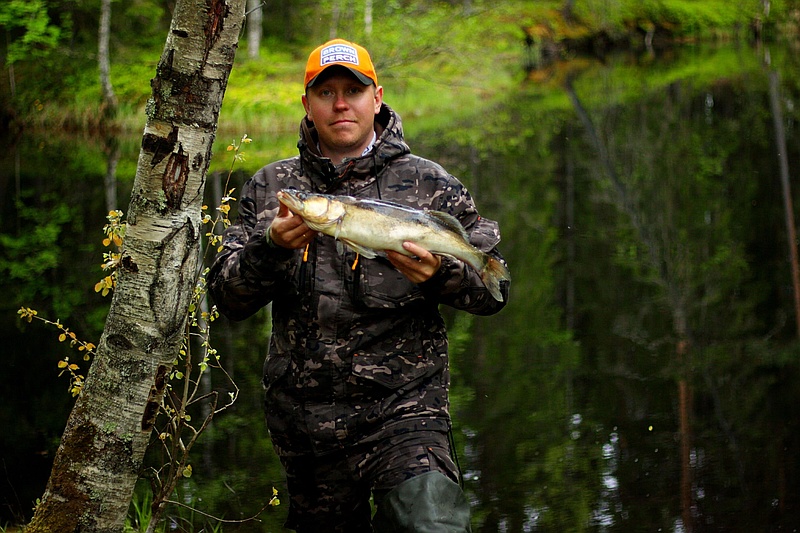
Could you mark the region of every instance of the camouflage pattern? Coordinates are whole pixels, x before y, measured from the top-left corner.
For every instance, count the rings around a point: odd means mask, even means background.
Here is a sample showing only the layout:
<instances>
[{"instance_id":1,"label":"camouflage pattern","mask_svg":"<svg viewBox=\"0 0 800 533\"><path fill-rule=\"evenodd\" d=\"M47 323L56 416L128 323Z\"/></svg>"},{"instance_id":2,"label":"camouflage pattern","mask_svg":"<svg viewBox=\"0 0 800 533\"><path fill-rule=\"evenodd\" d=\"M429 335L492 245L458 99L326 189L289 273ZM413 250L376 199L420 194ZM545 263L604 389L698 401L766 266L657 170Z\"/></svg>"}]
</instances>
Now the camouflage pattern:
<instances>
[{"instance_id":1,"label":"camouflage pattern","mask_svg":"<svg viewBox=\"0 0 800 533\"><path fill-rule=\"evenodd\" d=\"M440 302L474 314L492 314L504 307L487 292L476 272L459 260L443 258L441 270L421 285L410 282L382 256L369 260L348 251L339 255L334 238L319 234L307 251L277 248L264 238L279 205L275 195L280 189L291 188L328 194L375 198L450 213L463 224L473 245L503 261L496 247L500 239L497 223L480 217L466 188L439 165L411 154L404 140L400 118L385 104L376 118L377 143L368 154L335 165L318 151L313 123L302 120L298 156L265 166L248 181L241 190L238 222L225 231L223 246L210 271L209 283L216 305L225 316L241 321L272 301L273 333L264 370L265 408L268 426L277 453L286 460L299 456L323 456L357 445L367 445L411 431L447 432L450 425L448 402L449 375L446 331L438 306ZM507 302L508 282L501 286Z\"/></svg>"}]
</instances>

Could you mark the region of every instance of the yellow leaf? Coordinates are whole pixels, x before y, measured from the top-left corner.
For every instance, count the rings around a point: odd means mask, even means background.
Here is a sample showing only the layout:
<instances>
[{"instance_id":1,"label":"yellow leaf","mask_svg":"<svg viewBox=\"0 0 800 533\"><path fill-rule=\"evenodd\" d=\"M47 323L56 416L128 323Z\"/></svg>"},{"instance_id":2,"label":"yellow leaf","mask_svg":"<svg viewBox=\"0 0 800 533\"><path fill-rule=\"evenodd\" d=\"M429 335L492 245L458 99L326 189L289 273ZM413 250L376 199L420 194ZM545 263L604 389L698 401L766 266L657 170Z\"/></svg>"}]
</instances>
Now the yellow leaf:
<instances>
[{"instance_id":1,"label":"yellow leaf","mask_svg":"<svg viewBox=\"0 0 800 533\"><path fill-rule=\"evenodd\" d=\"M25 320L30 323L34 317L39 313L31 308L22 307L17 313L20 315L21 319Z\"/></svg>"},{"instance_id":2,"label":"yellow leaf","mask_svg":"<svg viewBox=\"0 0 800 533\"><path fill-rule=\"evenodd\" d=\"M59 361L57 366L61 369L65 368L68 366L68 362L63 360L61 361Z\"/></svg>"},{"instance_id":3,"label":"yellow leaf","mask_svg":"<svg viewBox=\"0 0 800 533\"><path fill-rule=\"evenodd\" d=\"M111 242L112 241L108 238L104 238L102 242L103 246L109 246Z\"/></svg>"},{"instance_id":4,"label":"yellow leaf","mask_svg":"<svg viewBox=\"0 0 800 533\"><path fill-rule=\"evenodd\" d=\"M192 474L192 467L191 465L187 465L183 470L182 473L183 477L189 478Z\"/></svg>"},{"instance_id":5,"label":"yellow leaf","mask_svg":"<svg viewBox=\"0 0 800 533\"><path fill-rule=\"evenodd\" d=\"M79 369L79 366L75 364L70 364L69 367L69 369L74 371Z\"/></svg>"},{"instance_id":6,"label":"yellow leaf","mask_svg":"<svg viewBox=\"0 0 800 533\"><path fill-rule=\"evenodd\" d=\"M60 342L64 342L66 339L66 335L65 333L61 333L58 338Z\"/></svg>"}]
</instances>

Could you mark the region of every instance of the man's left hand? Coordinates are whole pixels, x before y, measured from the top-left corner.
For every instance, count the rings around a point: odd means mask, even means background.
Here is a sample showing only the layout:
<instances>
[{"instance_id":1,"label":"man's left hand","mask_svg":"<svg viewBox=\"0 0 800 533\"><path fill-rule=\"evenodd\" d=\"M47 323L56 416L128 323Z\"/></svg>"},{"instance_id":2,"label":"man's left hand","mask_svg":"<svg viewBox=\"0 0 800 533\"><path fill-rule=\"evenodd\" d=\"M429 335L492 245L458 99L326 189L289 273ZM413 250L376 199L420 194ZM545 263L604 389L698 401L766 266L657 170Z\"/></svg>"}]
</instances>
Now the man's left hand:
<instances>
[{"instance_id":1,"label":"man's left hand","mask_svg":"<svg viewBox=\"0 0 800 533\"><path fill-rule=\"evenodd\" d=\"M411 242L403 242L403 248L416 257L409 257L394 251L387 251L387 257L392 264L404 275L411 281L418 284L428 280L438 271L441 265L441 257L431 253L427 250Z\"/></svg>"}]
</instances>

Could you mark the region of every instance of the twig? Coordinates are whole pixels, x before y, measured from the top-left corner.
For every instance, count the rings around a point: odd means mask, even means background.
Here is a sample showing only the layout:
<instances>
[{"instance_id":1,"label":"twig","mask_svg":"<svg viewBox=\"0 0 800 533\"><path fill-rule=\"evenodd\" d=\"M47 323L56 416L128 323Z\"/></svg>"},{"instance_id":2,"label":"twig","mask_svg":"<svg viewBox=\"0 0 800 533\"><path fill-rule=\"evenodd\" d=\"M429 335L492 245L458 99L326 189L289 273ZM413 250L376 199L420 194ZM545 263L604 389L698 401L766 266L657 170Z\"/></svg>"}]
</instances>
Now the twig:
<instances>
[{"instance_id":1,"label":"twig","mask_svg":"<svg viewBox=\"0 0 800 533\"><path fill-rule=\"evenodd\" d=\"M189 509L203 516L217 521L221 523L234 524L239 524L252 521L261 522L258 516L271 506L271 500L264 505L256 514L249 518L236 520L227 519L223 519L204 512L184 503L172 500L166 499L165 498L164 503L172 504Z\"/></svg>"}]
</instances>

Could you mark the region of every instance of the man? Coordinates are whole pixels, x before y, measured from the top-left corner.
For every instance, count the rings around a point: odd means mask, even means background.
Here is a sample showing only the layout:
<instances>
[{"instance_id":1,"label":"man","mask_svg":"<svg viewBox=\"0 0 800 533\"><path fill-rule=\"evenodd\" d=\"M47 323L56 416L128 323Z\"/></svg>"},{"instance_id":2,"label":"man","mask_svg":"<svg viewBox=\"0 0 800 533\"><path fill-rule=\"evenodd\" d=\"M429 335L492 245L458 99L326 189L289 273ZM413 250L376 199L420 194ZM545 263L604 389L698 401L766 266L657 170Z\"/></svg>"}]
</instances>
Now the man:
<instances>
[{"instance_id":1,"label":"man","mask_svg":"<svg viewBox=\"0 0 800 533\"><path fill-rule=\"evenodd\" d=\"M470 531L468 504L458 484L459 471L450 456L448 399L449 377L446 330L437 306L441 303L475 314L493 314L505 305L491 296L475 271L457 259L437 256L409 241L403 245L414 257L390 251L373 259L359 258L352 252L338 253L335 239L315 232L275 198L282 188L386 200L414 207L449 212L462 223L473 245L501 260L497 223L480 217L465 187L436 163L412 155L404 141L400 117L383 102L383 91L368 52L360 46L337 38L316 48L308 58L302 102L307 116L300 123L299 156L265 166L244 185L240 197L238 223L225 230L224 245L209 273L210 287L219 310L234 320L244 319L272 301L273 331L264 371L265 415L274 447L285 468L290 499L287 527L303 533L342 532ZM372 492L378 510L372 523L369 499ZM507 300L508 282L500 287Z\"/></svg>"}]
</instances>

